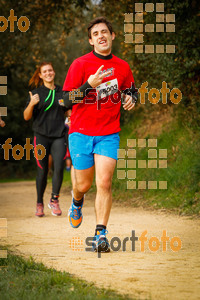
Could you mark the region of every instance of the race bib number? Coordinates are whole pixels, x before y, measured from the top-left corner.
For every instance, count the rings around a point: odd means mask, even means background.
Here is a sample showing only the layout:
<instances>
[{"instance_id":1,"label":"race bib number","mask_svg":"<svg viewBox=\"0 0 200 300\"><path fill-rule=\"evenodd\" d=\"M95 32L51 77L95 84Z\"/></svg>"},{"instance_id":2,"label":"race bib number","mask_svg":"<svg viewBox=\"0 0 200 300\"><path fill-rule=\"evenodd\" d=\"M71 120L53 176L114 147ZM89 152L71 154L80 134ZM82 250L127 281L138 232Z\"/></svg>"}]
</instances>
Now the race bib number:
<instances>
[{"instance_id":1,"label":"race bib number","mask_svg":"<svg viewBox=\"0 0 200 300\"><path fill-rule=\"evenodd\" d=\"M96 87L97 97L98 101L99 100L108 96L116 93L117 91L118 93L118 83L117 79L113 79L113 80L105 82L100 85Z\"/></svg>"}]
</instances>

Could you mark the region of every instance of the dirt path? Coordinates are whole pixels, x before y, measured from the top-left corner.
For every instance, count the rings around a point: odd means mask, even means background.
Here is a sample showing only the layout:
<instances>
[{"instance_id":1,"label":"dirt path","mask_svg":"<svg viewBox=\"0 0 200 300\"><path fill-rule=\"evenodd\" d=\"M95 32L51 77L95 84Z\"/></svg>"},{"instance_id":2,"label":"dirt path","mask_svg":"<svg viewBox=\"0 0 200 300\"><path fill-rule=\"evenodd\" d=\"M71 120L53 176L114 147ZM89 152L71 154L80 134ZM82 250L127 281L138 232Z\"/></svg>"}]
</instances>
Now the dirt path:
<instances>
[{"instance_id":1,"label":"dirt path","mask_svg":"<svg viewBox=\"0 0 200 300\"><path fill-rule=\"evenodd\" d=\"M32 256L36 261L41 262L50 267L69 272L88 281L93 281L99 286L110 287L121 293L125 293L138 299L182 299L200 299L200 220L191 220L186 217L181 217L163 213L125 207L113 206L109 223L109 239L115 236L122 240L126 237L130 237L133 229L138 237L147 229L147 239L143 253L140 248L140 241L136 241L136 250L132 251L132 242L128 240L126 252L113 250L110 254L103 254L98 259L97 254L85 251L85 240L87 236L93 236L95 225L94 205L93 200L86 200L83 211L84 215L83 223L79 229L72 229L68 222L67 213L71 200L70 194L62 191L61 196L61 207L64 214L60 217L53 217L47 207L51 188L48 188L45 197L45 217L40 219L34 216L36 195L34 182L12 183L0 184L0 201L1 205L0 218L8 218L8 237L0 240L1 244L9 244L23 255L27 257ZM163 253L161 238L163 230L166 230L170 239L176 236L182 240L182 247L180 251L174 253L167 242L167 251ZM159 250L155 253L148 248L149 240L153 235L161 241ZM76 237L79 242L83 241L83 245L73 247L79 251L72 250L73 245L69 243Z\"/></svg>"}]
</instances>

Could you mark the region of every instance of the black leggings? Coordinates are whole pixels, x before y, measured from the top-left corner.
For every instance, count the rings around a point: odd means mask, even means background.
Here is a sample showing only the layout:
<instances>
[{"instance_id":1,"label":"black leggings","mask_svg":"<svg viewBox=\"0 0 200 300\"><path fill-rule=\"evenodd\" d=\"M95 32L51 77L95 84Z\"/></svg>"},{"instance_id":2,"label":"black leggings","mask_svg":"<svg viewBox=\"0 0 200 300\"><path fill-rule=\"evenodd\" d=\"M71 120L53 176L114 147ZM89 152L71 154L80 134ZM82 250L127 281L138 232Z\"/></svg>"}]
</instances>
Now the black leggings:
<instances>
[{"instance_id":1,"label":"black leggings","mask_svg":"<svg viewBox=\"0 0 200 300\"><path fill-rule=\"evenodd\" d=\"M47 182L48 168L48 164L49 154L51 154L53 159L54 169L52 181L52 194L55 195L59 195L59 194L63 179L63 172L66 153L67 146L66 144L66 140L65 136L58 138L51 138L40 135L37 132L34 136L34 148L38 148L35 154L37 165L37 175L36 179L37 197L37 203L43 203L43 198L44 192L46 188ZM44 153L46 149L46 154Z\"/></svg>"}]
</instances>

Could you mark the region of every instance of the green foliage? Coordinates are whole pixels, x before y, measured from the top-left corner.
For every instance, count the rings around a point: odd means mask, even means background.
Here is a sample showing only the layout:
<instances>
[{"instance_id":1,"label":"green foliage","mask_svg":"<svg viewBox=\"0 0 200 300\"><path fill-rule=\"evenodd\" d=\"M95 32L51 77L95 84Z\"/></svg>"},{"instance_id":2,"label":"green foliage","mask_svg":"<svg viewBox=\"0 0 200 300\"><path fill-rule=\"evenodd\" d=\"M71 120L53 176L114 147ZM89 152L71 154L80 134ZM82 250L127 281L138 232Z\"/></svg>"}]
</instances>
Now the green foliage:
<instances>
[{"instance_id":1,"label":"green foliage","mask_svg":"<svg viewBox=\"0 0 200 300\"><path fill-rule=\"evenodd\" d=\"M115 54L124 59L130 64L134 75L137 87L140 87L143 82L148 81L149 85L149 89L153 87L160 89L163 81L167 82L170 89L175 88L179 88L184 96L182 102L187 110L191 113L182 116L189 122L192 121L193 126L199 126L199 109L200 105L199 94L199 90L200 86L199 81L200 66L199 62L200 44L200 20L198 12L199 10L199 3L197 0L187 1L170 0L164 3L165 7L164 14L175 14L175 33L148 33L144 32L144 44L155 45L164 45L169 44L176 45L176 52L173 54L135 54L135 44L130 44L124 43L124 35L123 26L125 13L135 13L134 1L118 1L115 5L113 1L104 0L100 9L100 13L106 15L113 24L117 37L113 49ZM144 24L156 24L156 11L144 14ZM147 0L142 0L143 7ZM151 1L155 6L157 1Z\"/></svg>"},{"instance_id":2,"label":"green foliage","mask_svg":"<svg viewBox=\"0 0 200 300\"><path fill-rule=\"evenodd\" d=\"M71 29L76 27L84 12L87 11L86 1L67 1L61 0L56 2L51 0L32 2L28 0L24 1L19 1L15 4L11 1L1 1L0 14L8 18L10 14L10 10L14 9L14 14L18 19L22 16L26 16L30 21L30 26L27 32L23 33L18 30L16 21L15 24L14 32L10 32L9 26L5 32L0 32L1 38L1 42L4 46L0 48L0 76L7 76L8 80L8 92L6 96L0 96L0 107L7 107L8 111L8 116L3 118L7 125L1 131L0 142L1 146L8 138L12 138L12 147L18 144L24 146L27 137L32 139L33 135L31 127L32 121L25 122L23 118L23 112L28 94L28 83L35 70L37 65L42 61L52 61L56 72L56 83L62 85L67 72L67 69L75 57L71 57L69 62L67 54L73 47L72 43L66 50L66 40ZM13 178L26 176L32 178L35 171L35 163L33 154L30 162L23 158L19 161L15 161L11 154L9 161L5 161L3 157L3 151L0 147L0 158L1 170L0 177L5 178L11 177Z\"/></svg>"}]
</instances>

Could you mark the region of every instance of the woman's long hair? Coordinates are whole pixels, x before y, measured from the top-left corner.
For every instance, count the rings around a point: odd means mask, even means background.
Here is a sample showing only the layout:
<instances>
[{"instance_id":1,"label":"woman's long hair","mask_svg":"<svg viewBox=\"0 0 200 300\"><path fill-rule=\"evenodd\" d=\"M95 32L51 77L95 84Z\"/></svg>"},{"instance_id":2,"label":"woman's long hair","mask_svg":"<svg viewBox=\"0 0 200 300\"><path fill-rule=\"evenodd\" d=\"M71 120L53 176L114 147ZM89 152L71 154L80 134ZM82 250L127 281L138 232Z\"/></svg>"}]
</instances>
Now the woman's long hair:
<instances>
[{"instance_id":1,"label":"woman's long hair","mask_svg":"<svg viewBox=\"0 0 200 300\"><path fill-rule=\"evenodd\" d=\"M31 89L37 88L38 87L42 85L43 84L43 80L39 77L39 73L41 73L41 68L46 65L51 65L53 69L53 66L51 62L42 62L39 66L34 73L32 77L29 81L29 85Z\"/></svg>"}]
</instances>

